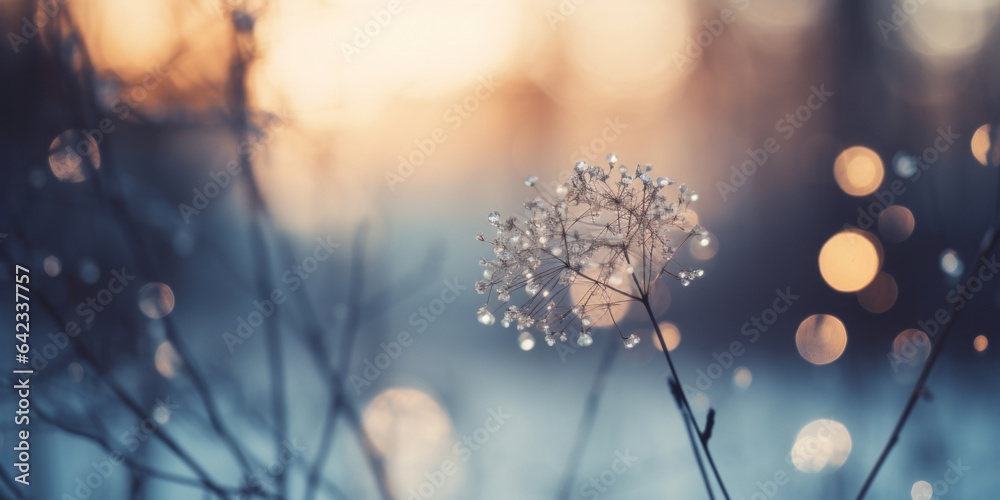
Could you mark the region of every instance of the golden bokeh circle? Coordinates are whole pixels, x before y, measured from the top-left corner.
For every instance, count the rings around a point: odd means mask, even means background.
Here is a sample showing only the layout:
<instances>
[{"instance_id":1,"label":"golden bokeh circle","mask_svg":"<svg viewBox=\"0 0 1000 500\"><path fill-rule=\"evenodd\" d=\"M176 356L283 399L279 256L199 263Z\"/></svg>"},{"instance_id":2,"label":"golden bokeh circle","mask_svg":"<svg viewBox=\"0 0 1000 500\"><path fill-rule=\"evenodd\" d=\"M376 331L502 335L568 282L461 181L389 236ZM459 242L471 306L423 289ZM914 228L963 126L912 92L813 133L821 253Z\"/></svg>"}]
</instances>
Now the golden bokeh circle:
<instances>
[{"instance_id":1,"label":"golden bokeh circle","mask_svg":"<svg viewBox=\"0 0 1000 500\"><path fill-rule=\"evenodd\" d=\"M877 153L867 147L859 146L853 146L842 151L835 160L834 167L834 176L837 183L844 192L853 196L863 196L873 193L881 184L885 173L883 163Z\"/></svg>"},{"instance_id":2,"label":"golden bokeh circle","mask_svg":"<svg viewBox=\"0 0 1000 500\"><path fill-rule=\"evenodd\" d=\"M805 360L817 365L829 364L839 358L845 350L847 343L847 333L844 324L835 316L823 314L815 314L802 321L797 330L795 337L796 345L800 354Z\"/></svg>"},{"instance_id":3,"label":"golden bokeh circle","mask_svg":"<svg viewBox=\"0 0 1000 500\"><path fill-rule=\"evenodd\" d=\"M877 240L860 231L848 230L839 233L830 238L823 246L819 255L819 265L821 274L828 285L838 291L845 292L855 292L867 286L875 277L878 273L881 261L881 250L877 245Z\"/></svg>"}]
</instances>

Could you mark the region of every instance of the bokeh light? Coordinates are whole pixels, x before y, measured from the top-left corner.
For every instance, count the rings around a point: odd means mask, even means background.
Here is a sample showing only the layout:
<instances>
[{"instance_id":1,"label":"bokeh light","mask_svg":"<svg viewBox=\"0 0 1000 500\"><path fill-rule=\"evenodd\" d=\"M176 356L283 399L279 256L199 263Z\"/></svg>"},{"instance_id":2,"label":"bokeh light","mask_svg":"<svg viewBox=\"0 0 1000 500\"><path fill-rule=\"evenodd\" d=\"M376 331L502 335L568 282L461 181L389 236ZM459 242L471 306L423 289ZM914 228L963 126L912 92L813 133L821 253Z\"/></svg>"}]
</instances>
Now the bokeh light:
<instances>
[{"instance_id":1,"label":"bokeh light","mask_svg":"<svg viewBox=\"0 0 1000 500\"><path fill-rule=\"evenodd\" d=\"M925 56L932 62L953 65L957 57L966 56L981 49L984 41L997 20L997 2L993 0L925 0L921 2L910 3L905 0L895 0L900 9L905 9L906 18L901 28L902 38L913 50Z\"/></svg>"},{"instance_id":2,"label":"bokeh light","mask_svg":"<svg viewBox=\"0 0 1000 500\"><path fill-rule=\"evenodd\" d=\"M910 492L912 500L931 500L933 493L933 487L929 482L921 480L914 483Z\"/></svg>"},{"instance_id":3,"label":"bokeh light","mask_svg":"<svg viewBox=\"0 0 1000 500\"><path fill-rule=\"evenodd\" d=\"M524 331L519 335L518 339L518 345L522 351L530 351L534 347L536 342L534 336L530 332Z\"/></svg>"},{"instance_id":4,"label":"bokeh light","mask_svg":"<svg viewBox=\"0 0 1000 500\"><path fill-rule=\"evenodd\" d=\"M681 340L681 334L678 327L669 321L659 322L659 327L668 351L672 351L678 347ZM663 347L654 329L651 334L651 343L654 345L656 349L662 351Z\"/></svg>"},{"instance_id":5,"label":"bokeh light","mask_svg":"<svg viewBox=\"0 0 1000 500\"><path fill-rule=\"evenodd\" d=\"M853 196L864 196L872 193L880 186L884 176L884 166L878 154L868 148L861 146L855 146L846 149L836 157L834 165L834 175L837 183L844 192Z\"/></svg>"},{"instance_id":6,"label":"bokeh light","mask_svg":"<svg viewBox=\"0 0 1000 500\"><path fill-rule=\"evenodd\" d=\"M76 130L67 130L55 138L50 145L48 160L51 171L60 181L77 183L86 180L89 176L91 169L99 169L101 162L100 154L97 142L93 139Z\"/></svg>"},{"instance_id":7,"label":"bokeh light","mask_svg":"<svg viewBox=\"0 0 1000 500\"><path fill-rule=\"evenodd\" d=\"M425 480L424 475L428 471L440 469L442 461L451 454L451 446L454 442L451 419L439 403L427 393L414 388L394 387L380 392L366 407L362 416L362 424L377 451L384 456L393 492L401 493ZM451 480L439 494L455 481Z\"/></svg>"},{"instance_id":8,"label":"bokeh light","mask_svg":"<svg viewBox=\"0 0 1000 500\"><path fill-rule=\"evenodd\" d=\"M51 277L55 277L59 275L61 271L61 262L57 257L53 256L47 256L43 261L43 268L46 274Z\"/></svg>"},{"instance_id":9,"label":"bokeh light","mask_svg":"<svg viewBox=\"0 0 1000 500\"><path fill-rule=\"evenodd\" d=\"M987 337L984 335L979 335L974 338L973 345L974 349L978 352L984 352L988 347L989 342Z\"/></svg>"},{"instance_id":10,"label":"bokeh light","mask_svg":"<svg viewBox=\"0 0 1000 500\"><path fill-rule=\"evenodd\" d=\"M864 309L873 313L881 313L887 311L895 304L898 292L897 285L894 278L890 274L880 271L868 286L857 292L857 297L859 302Z\"/></svg>"},{"instance_id":11,"label":"bokeh light","mask_svg":"<svg viewBox=\"0 0 1000 500\"><path fill-rule=\"evenodd\" d=\"M169 341L163 341L156 349L154 357L154 363L157 370L161 375L167 378L171 378L176 375L181 364L181 360L173 346Z\"/></svg>"},{"instance_id":12,"label":"bokeh light","mask_svg":"<svg viewBox=\"0 0 1000 500\"><path fill-rule=\"evenodd\" d=\"M974 133L970 143L971 151L978 162L984 166L989 164L989 153L992 146L991 126L988 123L978 128Z\"/></svg>"},{"instance_id":13,"label":"bokeh light","mask_svg":"<svg viewBox=\"0 0 1000 500\"><path fill-rule=\"evenodd\" d=\"M835 316L823 314L814 314L801 322L796 332L795 339L796 345L800 354L805 360L817 365L829 364L839 358L846 348L847 340L847 333L844 324Z\"/></svg>"},{"instance_id":14,"label":"bokeh light","mask_svg":"<svg viewBox=\"0 0 1000 500\"><path fill-rule=\"evenodd\" d=\"M735 387L741 390L745 390L751 385L753 377L751 371L747 368L742 366L734 369L733 379L733 383Z\"/></svg>"},{"instance_id":15,"label":"bokeh light","mask_svg":"<svg viewBox=\"0 0 1000 500\"><path fill-rule=\"evenodd\" d=\"M914 157L912 155L902 152L898 152L893 158L892 162L893 168L896 174L903 178L909 178L916 174L919 168Z\"/></svg>"},{"instance_id":16,"label":"bokeh light","mask_svg":"<svg viewBox=\"0 0 1000 500\"><path fill-rule=\"evenodd\" d=\"M833 420L825 419L821 419L811 422L801 429L797 436L791 451L791 458L794 466L802 472L815 473L827 470L834 470L840 467L846 462L852 447L852 440L846 427L842 424Z\"/></svg>"},{"instance_id":17,"label":"bokeh light","mask_svg":"<svg viewBox=\"0 0 1000 500\"><path fill-rule=\"evenodd\" d=\"M829 239L823 246L819 255L819 265L821 274L829 286L841 292L856 292L869 284L878 273L880 265L880 249L875 246L870 238L860 231L849 230L840 232Z\"/></svg>"},{"instance_id":18,"label":"bokeh light","mask_svg":"<svg viewBox=\"0 0 1000 500\"><path fill-rule=\"evenodd\" d=\"M896 336L893 342L894 365L904 364L912 367L916 367L923 363L929 355L931 350L931 343L930 339L926 333L917 329L907 329Z\"/></svg>"},{"instance_id":19,"label":"bokeh light","mask_svg":"<svg viewBox=\"0 0 1000 500\"><path fill-rule=\"evenodd\" d=\"M695 259L704 261L712 259L718 251L718 238L713 234L708 232L704 235L693 239L690 243L690 253Z\"/></svg>"},{"instance_id":20,"label":"bokeh light","mask_svg":"<svg viewBox=\"0 0 1000 500\"><path fill-rule=\"evenodd\" d=\"M964 271L964 264L959 257L956 251L951 249L947 249L940 254L940 269L947 275L954 278L960 277Z\"/></svg>"},{"instance_id":21,"label":"bokeh light","mask_svg":"<svg viewBox=\"0 0 1000 500\"><path fill-rule=\"evenodd\" d=\"M138 296L140 310L150 319L159 319L164 317L171 313L174 307L175 301L174 295L171 288L167 285L162 283L153 282L145 285L140 290Z\"/></svg>"},{"instance_id":22,"label":"bokeh light","mask_svg":"<svg viewBox=\"0 0 1000 500\"><path fill-rule=\"evenodd\" d=\"M904 241L912 234L915 224L915 219L912 213L908 208L898 205L892 205L881 213L878 220L878 226L879 232L885 240L891 243L899 243Z\"/></svg>"}]
</instances>

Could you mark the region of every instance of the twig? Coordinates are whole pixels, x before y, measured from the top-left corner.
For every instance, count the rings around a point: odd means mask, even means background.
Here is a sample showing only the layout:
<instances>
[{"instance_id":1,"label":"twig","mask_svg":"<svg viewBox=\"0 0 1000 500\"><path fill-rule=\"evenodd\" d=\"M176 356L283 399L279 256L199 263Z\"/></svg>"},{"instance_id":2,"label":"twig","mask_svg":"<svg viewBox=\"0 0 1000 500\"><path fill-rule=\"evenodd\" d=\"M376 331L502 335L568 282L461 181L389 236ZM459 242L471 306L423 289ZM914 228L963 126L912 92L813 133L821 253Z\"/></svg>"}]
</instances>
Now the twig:
<instances>
[{"instance_id":1,"label":"twig","mask_svg":"<svg viewBox=\"0 0 1000 500\"><path fill-rule=\"evenodd\" d=\"M724 498L729 500L729 496L708 446L708 440L700 429L689 402L682 390L679 395L682 404L686 412L682 411L682 416L686 416L697 433L700 439L701 447L710 466ZM653 326L672 375L679 385L681 383L679 378L655 315L652 310L647 292L643 290L634 274L632 275L641 294L641 301L647 313ZM712 494L710 488L709 490L710 497Z\"/></svg>"},{"instance_id":2,"label":"twig","mask_svg":"<svg viewBox=\"0 0 1000 500\"><path fill-rule=\"evenodd\" d=\"M588 395L583 414L577 428L576 438L571 449L566 467L564 471L558 498L562 500L569 500L573 483L592 431L606 382L611 368L619 350L619 346L615 340L609 340L602 355Z\"/></svg>"},{"instance_id":3,"label":"twig","mask_svg":"<svg viewBox=\"0 0 1000 500\"><path fill-rule=\"evenodd\" d=\"M698 467L708 493L710 500L714 500L714 494L712 486L704 465L696 440L697 430L692 427L691 419L687 417L687 411L683 405L682 401L683 393L680 385L673 377L667 378L669 387L684 421L686 431L689 437L689 441L692 447ZM707 441L703 434L701 441Z\"/></svg>"},{"instance_id":4,"label":"twig","mask_svg":"<svg viewBox=\"0 0 1000 500\"><path fill-rule=\"evenodd\" d=\"M931 371L935 365L951 332L963 308L956 302L951 307L949 317L942 327L941 334L936 340L932 349L911 392L906 404L886 444L880 454L857 496L857 500L862 500L873 483L887 457L899 439L901 432L920 397L925 391L925 387ZM1000 194L998 194L996 209L993 225L985 233L976 265L966 274L964 282L976 275L986 266L988 256L992 253L1000 241Z\"/></svg>"}]
</instances>

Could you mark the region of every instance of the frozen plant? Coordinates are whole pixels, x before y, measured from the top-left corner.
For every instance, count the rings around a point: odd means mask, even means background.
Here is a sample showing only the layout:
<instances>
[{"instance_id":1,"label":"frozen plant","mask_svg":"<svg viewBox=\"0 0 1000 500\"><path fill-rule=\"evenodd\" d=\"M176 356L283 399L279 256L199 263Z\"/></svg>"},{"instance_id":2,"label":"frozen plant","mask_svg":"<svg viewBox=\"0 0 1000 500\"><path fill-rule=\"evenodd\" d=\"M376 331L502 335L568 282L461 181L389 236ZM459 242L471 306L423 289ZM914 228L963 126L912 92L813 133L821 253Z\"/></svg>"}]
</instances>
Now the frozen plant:
<instances>
[{"instance_id":1,"label":"frozen plant","mask_svg":"<svg viewBox=\"0 0 1000 500\"><path fill-rule=\"evenodd\" d=\"M572 339L581 347L593 344L596 324L613 325L626 349L639 344L639 335L622 333L616 317L626 301L642 303L661 345L666 346L649 298L653 284L665 276L678 280L684 287L705 274L702 270L685 268L675 260L676 253L690 238L707 238L707 231L687 219L689 205L699 197L692 190L668 177L654 177L652 165L629 167L619 163L616 154L609 154L607 167L577 163L568 182L541 187L537 176L528 176L524 183L536 191L535 197L525 203L526 216L521 220L492 211L486 219L497 229L496 236L489 240L481 231L476 238L493 245L494 259L482 259L483 279L475 284L476 291L488 297L476 314L480 323L492 326L499 314L502 327L514 326L520 331L537 328L550 346ZM701 429L679 384L677 373L667 348L662 349L672 374L671 390L686 421L692 447L710 497L715 498L699 454L703 451L724 497L729 498L707 445L714 421L714 410L710 411L705 428Z\"/></svg>"},{"instance_id":2,"label":"frozen plant","mask_svg":"<svg viewBox=\"0 0 1000 500\"><path fill-rule=\"evenodd\" d=\"M674 261L675 252L691 237L704 237L706 231L685 219L689 204L698 196L683 184L673 189L675 181L667 177L653 177L652 166L630 168L617 164L617 156L608 154L608 168L578 162L569 181L546 189L539 187L537 176L529 176L525 183L536 190L536 196L524 204L527 214L523 221L513 216L504 218L496 210L488 215L488 221L497 228L496 236L490 241L496 258L479 262L484 268L484 279L476 283L476 292L487 295L486 304L476 313L480 322L491 326L499 315L501 326L524 330L535 327L543 334L548 345L571 338L583 347L593 342L592 328L599 323L617 325L616 310L623 301L647 302L653 283L664 276L674 277L685 286L703 275L703 271L683 268ZM638 335L619 332L626 349L638 344ZM478 234L479 241L488 241L482 233Z\"/></svg>"}]
</instances>

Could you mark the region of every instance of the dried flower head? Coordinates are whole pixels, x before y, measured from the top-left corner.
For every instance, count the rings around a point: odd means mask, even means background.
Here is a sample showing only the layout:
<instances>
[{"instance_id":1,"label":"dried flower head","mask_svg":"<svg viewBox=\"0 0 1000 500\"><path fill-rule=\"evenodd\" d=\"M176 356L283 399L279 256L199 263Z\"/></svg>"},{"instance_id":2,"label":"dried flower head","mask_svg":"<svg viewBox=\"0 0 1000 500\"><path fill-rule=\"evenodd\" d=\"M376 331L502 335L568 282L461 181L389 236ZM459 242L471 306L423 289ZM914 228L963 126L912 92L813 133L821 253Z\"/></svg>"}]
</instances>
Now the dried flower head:
<instances>
[{"instance_id":1,"label":"dried flower head","mask_svg":"<svg viewBox=\"0 0 1000 500\"><path fill-rule=\"evenodd\" d=\"M484 268L484 279L476 283L476 292L487 295L487 302L478 312L479 322L491 326L495 321L494 313L501 315L501 326L516 324L517 330L525 330L534 326L545 335L546 343L550 346L573 335L580 346L592 344L591 328L598 322L617 324L616 310L624 301L646 301L654 282L664 276L674 277L686 286L704 271L683 268L673 260L676 252L688 239L707 234L701 227L684 219L689 205L698 196L683 184L678 186L676 196L669 199L665 191L676 182L666 177L653 178L651 165L636 167L634 171L618 163L616 155L610 154L607 168L578 162L567 182L540 187L536 176L528 176L525 183L537 191L537 197L525 203L526 219L520 222L517 217L502 218L496 210L488 215L488 221L497 228L497 235L491 241L496 259L479 261ZM634 334L627 336L619 332L626 347L632 348L640 338ZM522 289L527 296L521 306L514 305L514 294ZM494 295L499 303L491 311L490 300ZM476 239L487 241L481 231Z\"/></svg>"}]
</instances>

